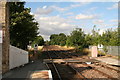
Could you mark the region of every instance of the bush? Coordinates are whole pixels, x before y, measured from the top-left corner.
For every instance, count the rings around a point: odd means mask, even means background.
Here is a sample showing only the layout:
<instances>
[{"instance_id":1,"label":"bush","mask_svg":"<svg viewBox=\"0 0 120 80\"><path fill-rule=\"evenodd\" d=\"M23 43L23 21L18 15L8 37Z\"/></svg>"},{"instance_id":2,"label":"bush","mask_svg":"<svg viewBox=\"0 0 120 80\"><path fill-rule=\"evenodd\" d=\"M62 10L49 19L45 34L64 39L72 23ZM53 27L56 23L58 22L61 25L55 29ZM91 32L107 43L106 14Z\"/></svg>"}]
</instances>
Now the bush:
<instances>
[{"instance_id":1,"label":"bush","mask_svg":"<svg viewBox=\"0 0 120 80\"><path fill-rule=\"evenodd\" d=\"M105 47L103 47L104 52L107 53L108 51L109 50Z\"/></svg>"},{"instance_id":2,"label":"bush","mask_svg":"<svg viewBox=\"0 0 120 80\"><path fill-rule=\"evenodd\" d=\"M98 56L105 56L107 54L105 52L99 51L98 52Z\"/></svg>"}]
</instances>

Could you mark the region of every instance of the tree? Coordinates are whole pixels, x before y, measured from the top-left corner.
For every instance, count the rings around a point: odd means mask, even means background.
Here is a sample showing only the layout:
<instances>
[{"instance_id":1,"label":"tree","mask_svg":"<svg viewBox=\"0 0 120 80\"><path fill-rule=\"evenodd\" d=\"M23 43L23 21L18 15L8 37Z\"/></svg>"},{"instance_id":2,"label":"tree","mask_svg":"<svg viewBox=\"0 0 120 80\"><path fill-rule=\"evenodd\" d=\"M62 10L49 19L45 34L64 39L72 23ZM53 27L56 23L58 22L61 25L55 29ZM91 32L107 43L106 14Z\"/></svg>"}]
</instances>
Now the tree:
<instances>
[{"instance_id":1,"label":"tree","mask_svg":"<svg viewBox=\"0 0 120 80\"><path fill-rule=\"evenodd\" d=\"M44 45L44 40L42 36L37 36L33 42L32 41L32 46L34 46L34 44L38 44L40 46Z\"/></svg>"},{"instance_id":2,"label":"tree","mask_svg":"<svg viewBox=\"0 0 120 80\"><path fill-rule=\"evenodd\" d=\"M67 45L72 46L79 46L77 47L81 48L85 47L86 42L85 41L85 35L81 28L77 28L73 31L72 32L68 38L67 41Z\"/></svg>"},{"instance_id":3,"label":"tree","mask_svg":"<svg viewBox=\"0 0 120 80\"><path fill-rule=\"evenodd\" d=\"M119 28L114 30L111 28L112 29L107 29L102 35L100 34L99 33L100 30L95 27L97 26L94 26L92 32L91 36L90 34L87 34L85 37L87 44L88 45L96 45L97 46L99 44L103 44L105 46L119 46L120 45L119 36L118 37L119 33L118 32Z\"/></svg>"},{"instance_id":4,"label":"tree","mask_svg":"<svg viewBox=\"0 0 120 80\"><path fill-rule=\"evenodd\" d=\"M9 4L10 8L10 41L12 45L23 49L26 49L28 44L29 44L29 41L33 41L37 35L38 33L38 24L35 20L33 15L30 14L30 8L26 8L24 7L25 3L26 2L12 2Z\"/></svg>"},{"instance_id":5,"label":"tree","mask_svg":"<svg viewBox=\"0 0 120 80\"><path fill-rule=\"evenodd\" d=\"M50 37L50 44L53 45L59 45L64 46L66 43L67 38L65 34L63 33L59 33L61 34L52 34Z\"/></svg>"},{"instance_id":6,"label":"tree","mask_svg":"<svg viewBox=\"0 0 120 80\"><path fill-rule=\"evenodd\" d=\"M101 43L100 41L100 37L101 37L99 33L99 29L96 28L96 25L94 25L92 32L92 37L91 35L92 39L91 44L96 46Z\"/></svg>"},{"instance_id":7,"label":"tree","mask_svg":"<svg viewBox=\"0 0 120 80\"><path fill-rule=\"evenodd\" d=\"M109 29L105 31L102 36L102 44L106 45L107 46L119 46L120 45L119 41L118 32L117 28L116 30ZM119 29L119 28L118 27L118 29Z\"/></svg>"},{"instance_id":8,"label":"tree","mask_svg":"<svg viewBox=\"0 0 120 80\"><path fill-rule=\"evenodd\" d=\"M85 35L86 46L89 47L91 45L93 45L93 40L92 35L88 34Z\"/></svg>"},{"instance_id":9,"label":"tree","mask_svg":"<svg viewBox=\"0 0 120 80\"><path fill-rule=\"evenodd\" d=\"M67 44L66 43L67 38L65 34L64 33L60 33L58 38L59 44L59 45L63 46Z\"/></svg>"},{"instance_id":10,"label":"tree","mask_svg":"<svg viewBox=\"0 0 120 80\"><path fill-rule=\"evenodd\" d=\"M50 44L53 45L58 45L59 41L58 43L58 36L60 35L56 34L52 34L50 37Z\"/></svg>"}]
</instances>

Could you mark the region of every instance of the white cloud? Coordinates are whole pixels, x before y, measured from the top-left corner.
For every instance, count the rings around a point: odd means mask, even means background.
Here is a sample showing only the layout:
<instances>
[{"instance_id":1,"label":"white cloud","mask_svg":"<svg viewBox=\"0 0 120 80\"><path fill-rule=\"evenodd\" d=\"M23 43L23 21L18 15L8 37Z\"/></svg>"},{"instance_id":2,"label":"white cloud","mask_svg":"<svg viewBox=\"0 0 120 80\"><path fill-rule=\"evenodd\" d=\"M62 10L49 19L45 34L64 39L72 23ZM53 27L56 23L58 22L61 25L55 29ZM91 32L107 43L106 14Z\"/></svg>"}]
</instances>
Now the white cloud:
<instances>
[{"instance_id":1,"label":"white cloud","mask_svg":"<svg viewBox=\"0 0 120 80\"><path fill-rule=\"evenodd\" d=\"M84 2L80 2L76 4L71 4L70 7L73 8L83 6L87 4L89 4Z\"/></svg>"},{"instance_id":2,"label":"white cloud","mask_svg":"<svg viewBox=\"0 0 120 80\"><path fill-rule=\"evenodd\" d=\"M89 9L89 11L93 11L97 9L99 7L92 7Z\"/></svg>"},{"instance_id":3,"label":"white cloud","mask_svg":"<svg viewBox=\"0 0 120 80\"><path fill-rule=\"evenodd\" d=\"M88 4L90 3L80 2L79 3L70 5L71 6L65 7L61 7L53 5L52 6L48 6L44 5L41 9L40 7L36 9L35 14L37 14L46 15L51 13L56 10L56 11L61 12L63 12L71 9L74 8L81 6L83 6Z\"/></svg>"},{"instance_id":4,"label":"white cloud","mask_svg":"<svg viewBox=\"0 0 120 80\"><path fill-rule=\"evenodd\" d=\"M88 4L90 3L80 2L79 3L70 5L71 6L65 7L61 7L53 5L51 6L46 6L46 5L41 8L37 8L36 12L34 13L38 14L42 14L42 15L51 13L52 12L55 10L59 12L63 12L71 9L74 8L81 6L83 6L87 4Z\"/></svg>"},{"instance_id":5,"label":"white cloud","mask_svg":"<svg viewBox=\"0 0 120 80\"><path fill-rule=\"evenodd\" d=\"M58 22L49 22L50 25L58 25L60 23Z\"/></svg>"},{"instance_id":6,"label":"white cloud","mask_svg":"<svg viewBox=\"0 0 120 80\"><path fill-rule=\"evenodd\" d=\"M69 12L67 13L63 14L65 15L73 15L75 13Z\"/></svg>"},{"instance_id":7,"label":"white cloud","mask_svg":"<svg viewBox=\"0 0 120 80\"><path fill-rule=\"evenodd\" d=\"M72 4L68 7L63 7L63 8L56 6L49 6L52 8L60 12L63 12L71 9L74 8L86 5L87 4L88 4L90 3L80 2L76 4Z\"/></svg>"},{"instance_id":8,"label":"white cloud","mask_svg":"<svg viewBox=\"0 0 120 80\"><path fill-rule=\"evenodd\" d=\"M115 4L108 8L106 9L110 10L118 8L118 3L115 3Z\"/></svg>"},{"instance_id":9,"label":"white cloud","mask_svg":"<svg viewBox=\"0 0 120 80\"><path fill-rule=\"evenodd\" d=\"M64 33L68 35L70 32L70 31L74 30L72 29L76 27L76 26L72 24L68 23L71 21L72 22L70 19L66 19L59 16L60 15L54 16L44 16L38 15L40 16L35 17L38 22L40 27L39 28L40 34L46 39L44 40L49 40L49 36L52 34L58 34L63 32Z\"/></svg>"},{"instance_id":10,"label":"white cloud","mask_svg":"<svg viewBox=\"0 0 120 80\"><path fill-rule=\"evenodd\" d=\"M90 15L80 14L76 16L75 19L94 19L98 16L94 15Z\"/></svg>"},{"instance_id":11,"label":"white cloud","mask_svg":"<svg viewBox=\"0 0 120 80\"><path fill-rule=\"evenodd\" d=\"M72 7L72 8L81 6L81 4L73 4L69 6Z\"/></svg>"},{"instance_id":12,"label":"white cloud","mask_svg":"<svg viewBox=\"0 0 120 80\"><path fill-rule=\"evenodd\" d=\"M62 8L57 6L52 5L54 6L49 6L52 8L60 12L62 12L66 11L70 9L70 7L66 7Z\"/></svg>"},{"instance_id":13,"label":"white cloud","mask_svg":"<svg viewBox=\"0 0 120 80\"><path fill-rule=\"evenodd\" d=\"M114 20L110 20L110 22L118 22L118 20L116 19L112 19Z\"/></svg>"},{"instance_id":14,"label":"white cloud","mask_svg":"<svg viewBox=\"0 0 120 80\"><path fill-rule=\"evenodd\" d=\"M39 15L48 14L54 11L53 10L52 8L47 8L47 6L43 6L43 8L37 8L36 12L34 13L37 14L41 14Z\"/></svg>"},{"instance_id":15,"label":"white cloud","mask_svg":"<svg viewBox=\"0 0 120 80\"><path fill-rule=\"evenodd\" d=\"M47 7L48 6L43 6L43 9L46 9Z\"/></svg>"},{"instance_id":16,"label":"white cloud","mask_svg":"<svg viewBox=\"0 0 120 80\"><path fill-rule=\"evenodd\" d=\"M102 20L98 19L100 20L95 20L94 19L93 24L95 24L99 25L104 24L104 20Z\"/></svg>"}]
</instances>

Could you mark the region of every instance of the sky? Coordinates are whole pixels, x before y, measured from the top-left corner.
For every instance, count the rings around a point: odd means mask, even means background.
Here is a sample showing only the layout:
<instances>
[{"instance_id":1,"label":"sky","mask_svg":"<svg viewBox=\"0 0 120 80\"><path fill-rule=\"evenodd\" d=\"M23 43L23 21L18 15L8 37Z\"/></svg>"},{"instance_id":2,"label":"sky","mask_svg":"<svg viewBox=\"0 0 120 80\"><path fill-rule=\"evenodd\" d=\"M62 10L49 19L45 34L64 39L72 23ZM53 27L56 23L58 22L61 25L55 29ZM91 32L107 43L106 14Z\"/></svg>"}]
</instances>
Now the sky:
<instances>
[{"instance_id":1,"label":"sky","mask_svg":"<svg viewBox=\"0 0 120 80\"><path fill-rule=\"evenodd\" d=\"M118 24L118 3L116 2L26 2L25 7L30 8L31 8L31 14L34 15L34 16L36 20L39 24L39 31L41 36L42 34L42 38L43 36L45 40L49 40L50 35L53 34L66 33L64 34L68 35L76 28L82 28L85 33L87 34L91 33L91 29L92 30L94 25L96 25L96 28L101 30L100 31L99 33L101 33L108 29L109 28L113 28L113 29L117 28Z\"/></svg>"}]
</instances>

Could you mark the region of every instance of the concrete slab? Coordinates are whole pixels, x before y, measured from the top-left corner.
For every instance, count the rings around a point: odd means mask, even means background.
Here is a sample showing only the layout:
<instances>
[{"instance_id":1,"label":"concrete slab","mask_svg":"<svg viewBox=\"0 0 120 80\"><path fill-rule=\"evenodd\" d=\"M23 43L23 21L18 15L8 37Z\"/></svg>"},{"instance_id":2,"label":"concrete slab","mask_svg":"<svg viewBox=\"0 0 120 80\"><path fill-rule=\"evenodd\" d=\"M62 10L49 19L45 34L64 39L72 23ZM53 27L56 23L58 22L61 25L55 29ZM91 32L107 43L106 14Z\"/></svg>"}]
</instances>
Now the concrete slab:
<instances>
[{"instance_id":1,"label":"concrete slab","mask_svg":"<svg viewBox=\"0 0 120 80\"><path fill-rule=\"evenodd\" d=\"M108 64L115 65L119 65L120 67L120 60L115 59L108 57L99 57L94 59L101 61L102 62L104 62Z\"/></svg>"}]
</instances>

